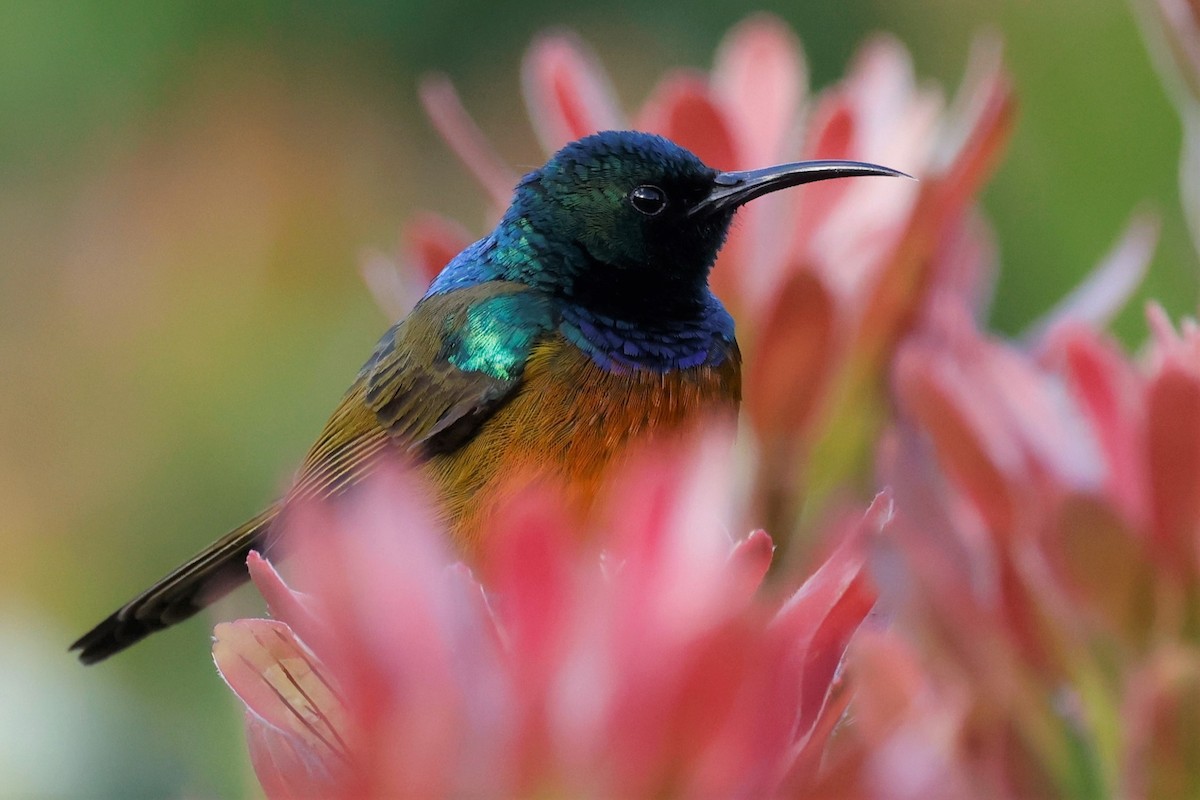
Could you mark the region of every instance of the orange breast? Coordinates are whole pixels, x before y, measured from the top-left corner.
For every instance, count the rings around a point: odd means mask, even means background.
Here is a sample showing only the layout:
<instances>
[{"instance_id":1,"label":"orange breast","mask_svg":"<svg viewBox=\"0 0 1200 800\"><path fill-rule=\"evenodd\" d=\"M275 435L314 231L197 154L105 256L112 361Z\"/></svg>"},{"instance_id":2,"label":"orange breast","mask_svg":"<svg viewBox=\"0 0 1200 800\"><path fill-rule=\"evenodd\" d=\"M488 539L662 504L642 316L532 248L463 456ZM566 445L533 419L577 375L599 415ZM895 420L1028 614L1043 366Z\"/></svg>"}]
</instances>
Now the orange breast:
<instances>
[{"instance_id":1,"label":"orange breast","mask_svg":"<svg viewBox=\"0 0 1200 800\"><path fill-rule=\"evenodd\" d=\"M451 454L436 457L426 464L426 472L442 493L448 523L457 543L469 553L477 548L482 524L516 484L546 476L565 485L569 505L582 514L589 508L613 465L619 462L629 443L651 436L670 434L708 414L734 414L740 400L740 357L735 344L721 364L665 373L643 370L610 373L564 340L556 339L537 347L525 368L523 384L515 397L492 417L468 444Z\"/></svg>"}]
</instances>

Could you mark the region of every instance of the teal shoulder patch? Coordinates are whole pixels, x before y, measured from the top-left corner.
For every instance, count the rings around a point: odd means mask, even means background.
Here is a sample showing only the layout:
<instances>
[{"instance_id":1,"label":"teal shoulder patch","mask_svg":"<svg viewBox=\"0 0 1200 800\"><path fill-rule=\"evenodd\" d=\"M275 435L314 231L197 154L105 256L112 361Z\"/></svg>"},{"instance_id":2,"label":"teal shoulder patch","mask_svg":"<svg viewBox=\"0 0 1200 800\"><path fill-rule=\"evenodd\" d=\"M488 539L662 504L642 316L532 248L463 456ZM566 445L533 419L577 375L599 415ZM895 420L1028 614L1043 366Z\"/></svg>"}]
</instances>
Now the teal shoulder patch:
<instances>
[{"instance_id":1,"label":"teal shoulder patch","mask_svg":"<svg viewBox=\"0 0 1200 800\"><path fill-rule=\"evenodd\" d=\"M469 307L457 330L447 331L448 361L463 371L481 373L506 382L519 375L536 340L553 326L552 314L548 300L535 292L517 292L490 297L476 302Z\"/></svg>"}]
</instances>

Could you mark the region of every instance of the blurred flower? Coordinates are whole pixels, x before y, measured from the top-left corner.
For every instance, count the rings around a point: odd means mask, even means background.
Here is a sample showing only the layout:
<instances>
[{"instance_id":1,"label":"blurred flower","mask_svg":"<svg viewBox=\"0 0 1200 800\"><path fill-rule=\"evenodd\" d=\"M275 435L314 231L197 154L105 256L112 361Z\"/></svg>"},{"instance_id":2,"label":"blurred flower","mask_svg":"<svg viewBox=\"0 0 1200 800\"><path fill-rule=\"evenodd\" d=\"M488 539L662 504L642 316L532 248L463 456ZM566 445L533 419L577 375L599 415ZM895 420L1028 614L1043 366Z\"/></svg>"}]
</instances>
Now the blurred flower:
<instances>
[{"instance_id":1,"label":"blurred flower","mask_svg":"<svg viewBox=\"0 0 1200 800\"><path fill-rule=\"evenodd\" d=\"M793 33L774 16L754 15L733 29L719 47L712 73L687 70L668 71L636 114L626 118L599 63L575 37L563 34L541 36L526 54L522 76L526 101L536 133L547 153L598 129L631 127L660 133L690 149L713 167L735 171L805 158L845 158L877 161L921 177L921 181L839 181L761 199L743 209L712 274L713 287L735 316L746 365L746 411L762 452L757 494L759 518L778 534L790 537L806 492L820 494L849 477L863 477L882 403L883 370L891 351L932 302L958 302L978 311L989 296L992 249L985 227L971 211L971 201L1006 137L1013 101L994 46L981 46L954 115L946 116L940 91L916 86L909 55L897 41L881 36L865 45L844 82L810 98L803 55ZM495 215L507 204L517 175L497 157L463 108L449 80L437 76L424 82L421 99L438 130L489 194ZM428 215L404 230L403 274L434 275L470 237ZM368 269L374 286L396 285L378 260ZM392 311L420 295L409 288L399 303L386 291L381 302ZM821 475L805 474L816 463Z\"/></svg>"},{"instance_id":2,"label":"blurred flower","mask_svg":"<svg viewBox=\"0 0 1200 800\"><path fill-rule=\"evenodd\" d=\"M994 42L981 42L950 112L937 90L916 87L906 52L888 37L867 43L845 81L810 100L799 46L781 22L760 14L737 26L720 46L712 72L669 72L630 122L596 59L571 35L543 36L527 53L522 78L533 125L546 152L598 129L632 126L665 134L723 170L806 158L851 158L883 162L921 177L921 182L838 181L764 198L743 211L711 279L736 317L745 358L754 517L786 541L808 527L829 556L822 567L773 615L757 588L771 558L765 533L732 545L721 526L732 477L712 468L720 459L660 455L637 466L588 540L568 533L552 502L530 496L499 521L479 581L448 561L409 484L373 489L347 510L307 509L290 523L320 607L288 590L264 563L250 567L281 622L242 621L219 631L217 663L249 709L247 726L260 778L272 797L305 787L331 793L670 794L930 797L1146 795L1193 791L1199 780L1186 754L1200 745L1200 656L1195 608L1200 607L1200 333L1193 322L1177 331L1153 308L1154 343L1140 368L1097 332L1140 282L1158 231L1153 219L1139 216L1093 273L1013 345L979 333L993 272L994 248L973 199L1006 140L1014 103ZM471 236L455 223L426 214L404 228L400 270L378 256L367 264L368 278L384 306L400 314ZM428 113L500 213L518 176L496 155L445 79L433 78L421 90ZM862 521L823 526L836 493L861 494L877 485L891 486L897 509L880 499ZM860 570L860 531L878 532L886 515L888 536L868 535L884 625L853 635L873 601Z\"/></svg>"},{"instance_id":3,"label":"blurred flower","mask_svg":"<svg viewBox=\"0 0 1200 800\"><path fill-rule=\"evenodd\" d=\"M894 631L861 637L847 663L858 690L841 768L829 770L830 790L909 797L954 796L965 786L976 797L1075 796L1188 796L1200 786L1200 767L1191 755L1200 745L1200 633L1194 610L1200 606L1200 334L1190 321L1177 333L1157 307L1150 308L1154 339L1140 368L1092 328L1076 324L1058 326L1045 342L1040 362L1014 347L983 338L964 317L945 319L936 334L908 342L898 355L893 376L901 417L881 447L881 479L895 490L896 516L874 550L882 608L895 619Z\"/></svg>"},{"instance_id":4,"label":"blurred flower","mask_svg":"<svg viewBox=\"0 0 1200 800\"><path fill-rule=\"evenodd\" d=\"M992 281L994 250L987 226L974 209L974 198L1007 139L1015 105L996 42L983 39L975 49L963 87L948 112L940 90L917 85L909 55L895 39L880 35L863 46L845 80L816 96L809 96L803 54L792 32L777 18L759 13L734 28L720 45L712 71L668 71L636 114L626 117L598 60L571 34L543 35L526 53L522 74L525 98L535 130L546 153L598 129L632 127L664 134L719 169L745 169L805 158L843 158L876 161L917 175L921 182L856 180L830 182L763 198L743 209L711 276L713 287L735 316L745 363L745 411L758 449L754 517L788 544L805 518L819 519L828 494L851 488L868 495L874 439L888 417L886 366L899 343L926 326L931 309L951 305L977 317L985 311ZM404 227L399 270L379 256L367 263L368 279L388 312L399 314L420 296L424 285L471 237L460 226L428 213ZM496 217L507 204L518 175L500 159L466 112L448 79L432 76L421 87L424 106L443 137L484 188ZM1122 257L1112 262L1119 274L1101 274L1062 312L1103 323L1140 281L1146 261Z\"/></svg>"},{"instance_id":5,"label":"blurred flower","mask_svg":"<svg viewBox=\"0 0 1200 800\"><path fill-rule=\"evenodd\" d=\"M566 526L551 492L528 494L499 519L481 580L452 561L413 478L396 473L382 477L345 505L302 508L289 518L286 535L311 596L289 590L270 565L253 553L248 565L276 620L243 620L218 626L213 654L224 678L247 706L247 734L256 771L268 796L664 796L758 796L805 787L814 780L828 738L850 695L837 690L836 674L847 642L875 601L862 569L860 528L882 526L889 506L883 500L861 521L843 527L836 550L782 606L755 595L772 557L771 539L760 530L735 543L721 525L730 491L728 474L713 453L686 448L672 454L654 453L638 462L617 489L606 525L587 543Z\"/></svg>"},{"instance_id":6,"label":"blurred flower","mask_svg":"<svg viewBox=\"0 0 1200 800\"><path fill-rule=\"evenodd\" d=\"M1138 0L1144 30L1164 81L1179 113L1183 127L1183 147L1179 176L1181 196L1195 247L1200 253L1200 4L1195 0Z\"/></svg>"}]
</instances>

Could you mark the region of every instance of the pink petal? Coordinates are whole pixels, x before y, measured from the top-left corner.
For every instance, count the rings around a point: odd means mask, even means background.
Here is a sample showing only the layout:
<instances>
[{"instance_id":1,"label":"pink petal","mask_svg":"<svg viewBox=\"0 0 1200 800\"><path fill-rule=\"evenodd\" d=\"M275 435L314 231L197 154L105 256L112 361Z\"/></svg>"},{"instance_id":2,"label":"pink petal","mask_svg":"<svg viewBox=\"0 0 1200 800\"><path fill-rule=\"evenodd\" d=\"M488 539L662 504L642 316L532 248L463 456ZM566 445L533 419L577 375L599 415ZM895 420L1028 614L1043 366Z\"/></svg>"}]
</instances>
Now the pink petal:
<instances>
[{"instance_id":1,"label":"pink petal","mask_svg":"<svg viewBox=\"0 0 1200 800\"><path fill-rule=\"evenodd\" d=\"M364 279L377 302L393 320L402 318L426 292L431 282L452 259L473 241L466 229L455 221L431 212L421 212L408 221L401 230L400 265L380 254L372 253L363 260L361 268Z\"/></svg>"},{"instance_id":2,"label":"pink petal","mask_svg":"<svg viewBox=\"0 0 1200 800\"><path fill-rule=\"evenodd\" d=\"M875 161L923 176L942 102L936 94L916 90L906 49L890 37L876 37L857 54L853 71L847 79L821 96L804 150L805 158L846 158ZM893 252L913 211L919 186L911 181L875 180L824 181L796 193L792 267L818 271L835 297L846 298L853 307L861 304L861 297L877 281L879 272L894 261Z\"/></svg>"},{"instance_id":3,"label":"pink petal","mask_svg":"<svg viewBox=\"0 0 1200 800\"><path fill-rule=\"evenodd\" d=\"M649 620L660 627L660 635L686 637L736 611L728 603L728 559L732 544L727 533L732 513L732 496L730 450L733 431L714 424L703 435L671 447L663 441L647 447L634 459L613 496L621 498L611 523L618 536L615 552L624 559L623 574L631 613L640 613L636 607L657 609L658 619ZM703 593L695 590L700 584L708 588Z\"/></svg>"},{"instance_id":4,"label":"pink petal","mask_svg":"<svg viewBox=\"0 0 1200 800\"><path fill-rule=\"evenodd\" d=\"M847 97L855 115L856 131L855 147L857 158L880 162L921 177L927 174L927 162L933 151L944 103L939 89L918 88L911 57L903 44L893 36L876 34L857 51L849 75L834 91Z\"/></svg>"},{"instance_id":5,"label":"pink petal","mask_svg":"<svg viewBox=\"0 0 1200 800\"><path fill-rule=\"evenodd\" d=\"M1063 612L1065 617L1089 616L1089 621L1115 633L1130 647L1142 648L1153 635L1144 622L1153 616L1154 582L1160 577L1145 538L1130 528L1113 507L1102 498L1076 496L1064 503L1045 542L1048 561L1069 594L1073 607Z\"/></svg>"},{"instance_id":6,"label":"pink petal","mask_svg":"<svg viewBox=\"0 0 1200 800\"><path fill-rule=\"evenodd\" d=\"M1122 727L1124 750L1120 755L1122 783L1117 792L1120 796L1134 798L1183 797L1196 796L1200 789L1194 758L1197 733L1200 728L1200 659L1194 650L1174 642L1159 647L1129 679L1122 706L1118 712Z\"/></svg>"},{"instance_id":7,"label":"pink petal","mask_svg":"<svg viewBox=\"0 0 1200 800\"><path fill-rule=\"evenodd\" d=\"M451 559L430 508L431 491L413 475L384 469L354 493L354 501L298 511L290 516L288 534L297 553L297 572L326 606L336 645L318 653L340 679L348 713L355 719L357 736L349 743L362 768L352 773L351 795L439 795L459 788L464 793L477 792L486 775L498 787L508 780L502 753L510 740L506 726L513 720L505 671L499 667L491 618L482 616L478 589L468 582L448 578Z\"/></svg>"},{"instance_id":8,"label":"pink petal","mask_svg":"<svg viewBox=\"0 0 1200 800\"><path fill-rule=\"evenodd\" d=\"M288 741L297 762L316 765L331 773L349 763L344 738L347 723L342 701L325 668L282 622L248 619L218 625L214 632L213 658L222 677L257 720ZM260 730L260 739L268 736Z\"/></svg>"},{"instance_id":9,"label":"pink petal","mask_svg":"<svg viewBox=\"0 0 1200 800\"><path fill-rule=\"evenodd\" d=\"M997 638L1004 635L1005 621L1000 617L1004 596L1002 572L1003 548L1012 541L987 526L968 494L949 486L934 465L926 435L902 423L887 454L892 461L885 463L887 481L895 487L899 512L887 538L877 542L877 548L890 560L883 562L879 580L886 586L893 604L902 604L901 612L911 608L909 619L943 655L965 662L970 668L999 669L988 665Z\"/></svg>"},{"instance_id":10,"label":"pink petal","mask_svg":"<svg viewBox=\"0 0 1200 800\"><path fill-rule=\"evenodd\" d=\"M621 129L625 127L614 92L600 63L577 37L569 34L543 35L531 45L522 64L522 84L526 103L536 132L546 153L553 153L569 142L602 130Z\"/></svg>"},{"instance_id":11,"label":"pink petal","mask_svg":"<svg viewBox=\"0 0 1200 800\"><path fill-rule=\"evenodd\" d=\"M431 282L454 257L475 240L459 222L434 213L424 212L418 214L405 223L401 233L402 251L406 264L415 267L427 285Z\"/></svg>"},{"instance_id":12,"label":"pink petal","mask_svg":"<svg viewBox=\"0 0 1200 800\"><path fill-rule=\"evenodd\" d=\"M1140 525L1149 521L1149 504L1146 466L1141 456L1144 447L1143 422L1143 398L1138 378L1122 355L1090 328L1070 325L1060 335L1069 385L1080 406L1105 457L1107 472L1105 491L1129 519Z\"/></svg>"},{"instance_id":13,"label":"pink petal","mask_svg":"<svg viewBox=\"0 0 1200 800\"><path fill-rule=\"evenodd\" d=\"M1022 338L1028 342L1041 342L1053 328L1069 320L1076 320L1100 327L1106 326L1125 305L1140 285L1146 273L1157 242L1160 225L1157 216L1144 212L1133 219L1115 247L1092 271L1087 277L1040 319L1031 325Z\"/></svg>"},{"instance_id":14,"label":"pink petal","mask_svg":"<svg viewBox=\"0 0 1200 800\"><path fill-rule=\"evenodd\" d=\"M844 519L839 527L837 547L778 613L771 625L791 642L792 654L802 654L798 717L793 732L793 761L784 780L786 786L813 786L827 750L826 745L852 696L845 686L840 686L837 677L850 642L876 603L877 592L865 569L864 542L869 537L879 537L893 520L894 510L891 492L879 492L861 517Z\"/></svg>"},{"instance_id":15,"label":"pink petal","mask_svg":"<svg viewBox=\"0 0 1200 800\"><path fill-rule=\"evenodd\" d=\"M1015 116L1016 102L1011 81L1004 69L998 40L984 37L973 44L965 78L954 103L958 112L954 117L955 127L947 133L949 159L940 171L942 202L951 213L956 213L977 194L987 176L991 173L1010 134Z\"/></svg>"},{"instance_id":16,"label":"pink petal","mask_svg":"<svg viewBox=\"0 0 1200 800\"><path fill-rule=\"evenodd\" d=\"M1200 379L1169 364L1149 385L1146 399L1148 423L1148 458L1157 545L1164 564L1190 575L1197 569L1197 526L1200 519Z\"/></svg>"},{"instance_id":17,"label":"pink petal","mask_svg":"<svg viewBox=\"0 0 1200 800\"><path fill-rule=\"evenodd\" d=\"M1164 309L1157 302L1151 301L1147 303L1146 314L1153 342L1150 352L1152 371L1160 370L1166 365L1173 365L1179 368L1200 374L1200 329L1194 320L1186 318L1181 322L1178 334Z\"/></svg>"},{"instance_id":18,"label":"pink petal","mask_svg":"<svg viewBox=\"0 0 1200 800\"><path fill-rule=\"evenodd\" d=\"M1023 474L1024 460L1003 419L986 396L986 389L974 385L959 365L939 360L934 353L913 346L904 348L897 356L893 374L897 394L908 414L931 438L943 468L960 486L995 530L1008 531L1012 525L1015 499L1008 481L1010 476Z\"/></svg>"},{"instance_id":19,"label":"pink petal","mask_svg":"<svg viewBox=\"0 0 1200 800\"><path fill-rule=\"evenodd\" d=\"M1005 425L1040 472L1035 478L1049 477L1056 486L1078 491L1093 491L1102 482L1104 470L1097 462L1097 454L1086 429L1078 423L1078 411L1060 392L1051 377L1043 374L1026 354L996 343L982 342L970 365L977 374L976 384L991 387L990 395L1005 418Z\"/></svg>"},{"instance_id":20,"label":"pink petal","mask_svg":"<svg viewBox=\"0 0 1200 800\"><path fill-rule=\"evenodd\" d=\"M853 147L855 137L855 116L848 97L844 93L832 92L821 96L808 129L803 152L803 159L851 159L860 157ZM850 187L850 182L845 180L834 180L815 183L796 194L794 231L792 235L793 252L803 253L809 245L815 231L821 227Z\"/></svg>"},{"instance_id":21,"label":"pink petal","mask_svg":"<svg viewBox=\"0 0 1200 800\"><path fill-rule=\"evenodd\" d=\"M1091 492L1101 484L1103 471L1098 465L1094 445L1078 423L1078 413L1049 378L1038 371L1025 355L978 337L965 318L954 324L946 322L946 330L955 337L949 345L927 347L923 389L901 397L915 402L907 405L931 435L945 469L962 486L991 524L1003 532L1013 524L1012 512L1030 513L1035 499L1046 500L1062 489ZM897 374L913 367L902 354L898 360ZM1034 492L1035 486L1049 491ZM1001 481L984 489L993 480Z\"/></svg>"},{"instance_id":22,"label":"pink petal","mask_svg":"<svg viewBox=\"0 0 1200 800\"><path fill-rule=\"evenodd\" d=\"M467 614L479 620L484 620L491 624L484 625L484 632L488 639L489 646L482 649L499 655L503 649L505 644L497 617L489 599L488 593L482 584L478 581L470 568L461 561L450 566L448 573L448 580L455 585L453 592L467 601Z\"/></svg>"},{"instance_id":23,"label":"pink petal","mask_svg":"<svg viewBox=\"0 0 1200 800\"><path fill-rule=\"evenodd\" d=\"M329 764L314 756L312 752L293 738L265 723L248 711L245 716L245 730L251 763L264 795L270 800L286 800L306 798L332 797L336 795L336 774L330 771Z\"/></svg>"},{"instance_id":24,"label":"pink petal","mask_svg":"<svg viewBox=\"0 0 1200 800\"><path fill-rule=\"evenodd\" d=\"M561 494L548 487L530 487L507 504L487 544L486 573L490 578L488 583L496 598L510 650L520 662L539 672L550 669L555 664L556 650L561 644L570 607L575 576L571 569L573 557L579 555L563 535L570 527L562 513Z\"/></svg>"},{"instance_id":25,"label":"pink petal","mask_svg":"<svg viewBox=\"0 0 1200 800\"><path fill-rule=\"evenodd\" d=\"M808 428L825 390L831 365L837 356L835 331L837 323L832 299L819 279L810 272L797 272L790 277L766 309L759 333L761 337L754 359L747 364L745 403L752 423L762 442L773 445L782 440L793 440Z\"/></svg>"},{"instance_id":26,"label":"pink petal","mask_svg":"<svg viewBox=\"0 0 1200 800\"><path fill-rule=\"evenodd\" d=\"M812 730L828 700L834 676L850 638L874 605L876 594L865 572L861 536L868 528L880 528L890 515L890 498L882 495L872 504L853 533L845 538L820 567L783 606L772 623L772 628L791 644L793 654L800 658L801 677L799 711L795 729L797 744L802 744Z\"/></svg>"},{"instance_id":27,"label":"pink petal","mask_svg":"<svg viewBox=\"0 0 1200 800\"><path fill-rule=\"evenodd\" d=\"M802 157L806 159L843 159L854 158L857 154L853 145L857 138L855 112L846 94L834 91L821 96L807 128ZM832 186L845 184L835 181L827 183Z\"/></svg>"},{"instance_id":28,"label":"pink petal","mask_svg":"<svg viewBox=\"0 0 1200 800\"><path fill-rule=\"evenodd\" d=\"M818 625L807 634L807 650L804 662L801 696L801 712L797 730L807 739L812 732L830 696L834 676L842 660L847 644L875 603L876 595L865 574L855 573L852 579L840 585L838 598L828 609ZM798 612L786 607L781 613L782 618ZM823 577L814 576L818 581Z\"/></svg>"},{"instance_id":29,"label":"pink petal","mask_svg":"<svg viewBox=\"0 0 1200 800\"><path fill-rule=\"evenodd\" d=\"M915 88L916 76L911 54L899 38L887 33L877 33L868 37L857 47L843 83L844 88L853 94L863 113L872 113L871 109L890 114L907 105Z\"/></svg>"},{"instance_id":30,"label":"pink petal","mask_svg":"<svg viewBox=\"0 0 1200 800\"><path fill-rule=\"evenodd\" d=\"M849 687L838 677L831 684L824 704L811 724L807 735L799 747L795 759L782 782L785 787L790 787L795 794L810 793L811 787L816 786L829 751L829 743L835 731L846 719L846 712L853 697ZM815 796L824 796L819 790Z\"/></svg>"},{"instance_id":31,"label":"pink petal","mask_svg":"<svg viewBox=\"0 0 1200 800\"><path fill-rule=\"evenodd\" d=\"M868 797L883 796L916 800L980 796L980 786L973 754L962 752L974 742L966 725L972 697L965 687L959 687L942 672L928 669L913 646L893 632L860 631L846 660L855 694L849 713L860 761L852 763L848 781Z\"/></svg>"},{"instance_id":32,"label":"pink petal","mask_svg":"<svg viewBox=\"0 0 1200 800\"><path fill-rule=\"evenodd\" d=\"M959 116L958 130L954 134L948 163L937 168L933 176L922 179L907 231L894 247L889 263L882 269L862 306L864 325L854 346L866 359L873 361L887 358L899 337L911 326L928 290L935 255L945 235L959 224L983 181L996 161L1011 129L1015 103L1009 80L1003 70L996 50L980 46L973 51L971 72L960 93L969 109Z\"/></svg>"},{"instance_id":33,"label":"pink petal","mask_svg":"<svg viewBox=\"0 0 1200 800\"><path fill-rule=\"evenodd\" d=\"M795 193L791 215L791 258L788 268L818 271L835 297L844 298L853 306L859 306L864 289L876 282L879 271L894 260L894 251L903 234L917 195L919 185L911 181L859 179L821 182ZM928 128L927 119L936 117L923 102L908 103L907 98L880 122L870 116L873 110L859 99L861 78L857 76L821 96L803 152L805 158L844 158L873 160L919 174L923 160L893 143L901 128ZM871 125L889 128L888 146L872 146L869 134ZM928 141L931 135L925 130L918 138Z\"/></svg>"},{"instance_id":34,"label":"pink petal","mask_svg":"<svg viewBox=\"0 0 1200 800\"><path fill-rule=\"evenodd\" d=\"M1200 12L1192 0L1152 0L1145 6L1157 15L1160 33L1170 55L1173 59L1175 71L1193 102L1200 102ZM1158 45L1160 41L1151 41L1152 46Z\"/></svg>"},{"instance_id":35,"label":"pink petal","mask_svg":"<svg viewBox=\"0 0 1200 800\"><path fill-rule=\"evenodd\" d=\"M391 257L374 250L368 250L361 256L359 268L360 273L375 302L383 311L389 320L398 320L409 312L424 293L428 285L415 270L397 264Z\"/></svg>"},{"instance_id":36,"label":"pink petal","mask_svg":"<svg viewBox=\"0 0 1200 800\"><path fill-rule=\"evenodd\" d=\"M941 110L941 98L915 89L906 50L891 38L878 36L858 53L851 76L821 96L804 150L805 157L844 158L880 162L924 177L934 128ZM850 180L822 182L797 193L794 246L802 257L793 260L793 266L819 271L830 290L857 306L890 258L912 214L919 187L911 181Z\"/></svg>"},{"instance_id":37,"label":"pink petal","mask_svg":"<svg viewBox=\"0 0 1200 800\"><path fill-rule=\"evenodd\" d=\"M775 549L772 539L764 530L754 530L744 539L737 542L729 555L728 566L731 576L730 604L735 607L740 607L747 603L758 590L771 564Z\"/></svg>"},{"instance_id":38,"label":"pink petal","mask_svg":"<svg viewBox=\"0 0 1200 800\"><path fill-rule=\"evenodd\" d=\"M713 87L734 122L743 160L736 168L754 168L786 160L783 155L793 150L791 140L795 136L799 108L807 88L807 69L799 43L788 25L773 15L759 13L736 25L725 37L719 47L713 72Z\"/></svg>"},{"instance_id":39,"label":"pink petal","mask_svg":"<svg viewBox=\"0 0 1200 800\"><path fill-rule=\"evenodd\" d=\"M998 251L991 225L976 208L966 212L960 223L945 233L934 255L934 265L930 289L926 296L922 324L928 324L937 307L952 302L963 307L971 318L978 320L986 319L998 270Z\"/></svg>"},{"instance_id":40,"label":"pink petal","mask_svg":"<svg viewBox=\"0 0 1200 800\"><path fill-rule=\"evenodd\" d=\"M267 603L270 613L311 648L327 640L326 624L315 599L288 587L272 564L255 551L251 551L247 559L247 566L252 582Z\"/></svg>"},{"instance_id":41,"label":"pink petal","mask_svg":"<svg viewBox=\"0 0 1200 800\"><path fill-rule=\"evenodd\" d=\"M743 159L731 131L733 119L718 107L706 82L701 74L688 71L678 70L668 74L659 82L641 110L635 123L638 129L659 134L690 150L708 165L719 170L737 170Z\"/></svg>"},{"instance_id":42,"label":"pink petal","mask_svg":"<svg viewBox=\"0 0 1200 800\"><path fill-rule=\"evenodd\" d=\"M289 547L313 557L295 559L297 578L327 605L326 614L336 622L341 644L339 652L319 655L332 660L346 660L352 668L390 661L394 649L410 654L442 654L437 618L445 584L444 571L453 561L434 525L429 495L414 475L387 469L355 493L355 502L338 505L301 506L289 515ZM419 620L423 630L409 634L433 637L433 641L419 641L411 648L391 637L376 634L424 612L434 616ZM412 535L395 536L396 525L403 524ZM411 574L408 581L398 581L397 576Z\"/></svg>"},{"instance_id":43,"label":"pink petal","mask_svg":"<svg viewBox=\"0 0 1200 800\"><path fill-rule=\"evenodd\" d=\"M920 701L928 679L912 646L895 632L872 630L868 627L863 629L855 639L848 657L848 668L856 684L855 720L859 735L875 746L882 745Z\"/></svg>"},{"instance_id":44,"label":"pink petal","mask_svg":"<svg viewBox=\"0 0 1200 800\"><path fill-rule=\"evenodd\" d=\"M496 153L463 106L450 80L443 75L428 75L421 81L419 93L422 104L432 123L453 151L490 196L493 204L502 209L508 206L518 178Z\"/></svg>"},{"instance_id":45,"label":"pink petal","mask_svg":"<svg viewBox=\"0 0 1200 800\"><path fill-rule=\"evenodd\" d=\"M732 701L749 645L734 647L740 636L737 615L747 612L749 569L732 569L731 552L736 550L726 531L729 497L728 444L723 435L694 446L658 446L642 452L612 491L614 506L608 526L616 535L611 553L618 565L607 582L582 602L580 641L600 648L576 651L566 666L575 712L556 738L572 742L572 750L587 752L586 763L612 763L615 770L598 794L624 796L658 793L671 777L671 764L688 761L691 750L723 729L724 709ZM754 536L739 564L768 555L765 537Z\"/></svg>"},{"instance_id":46,"label":"pink petal","mask_svg":"<svg viewBox=\"0 0 1200 800\"><path fill-rule=\"evenodd\" d=\"M1148 301L1146 307L1146 316L1151 335L1156 348L1161 351L1170 351L1176 346L1178 339L1171 321L1164 308L1157 301Z\"/></svg>"},{"instance_id":47,"label":"pink petal","mask_svg":"<svg viewBox=\"0 0 1200 800\"><path fill-rule=\"evenodd\" d=\"M784 748L774 743L785 739L786 725L775 724L770 731L765 730L763 711L779 713L767 697L762 697L763 681L755 668L760 642L742 625L719 626L683 647L658 654L676 660L676 667L655 680L663 696L661 722L656 741L647 741L630 760L644 761L639 770L646 777L631 782L630 788L640 796L662 795L662 788L674 783L672 761L687 763L689 767L679 778L691 785L680 796L705 797L752 796L763 793L747 790L761 781L758 754L768 752L777 760ZM638 720L632 715L622 722L635 726L658 722L657 714ZM771 665L763 664L765 674ZM650 753L650 760L639 757Z\"/></svg>"}]
</instances>

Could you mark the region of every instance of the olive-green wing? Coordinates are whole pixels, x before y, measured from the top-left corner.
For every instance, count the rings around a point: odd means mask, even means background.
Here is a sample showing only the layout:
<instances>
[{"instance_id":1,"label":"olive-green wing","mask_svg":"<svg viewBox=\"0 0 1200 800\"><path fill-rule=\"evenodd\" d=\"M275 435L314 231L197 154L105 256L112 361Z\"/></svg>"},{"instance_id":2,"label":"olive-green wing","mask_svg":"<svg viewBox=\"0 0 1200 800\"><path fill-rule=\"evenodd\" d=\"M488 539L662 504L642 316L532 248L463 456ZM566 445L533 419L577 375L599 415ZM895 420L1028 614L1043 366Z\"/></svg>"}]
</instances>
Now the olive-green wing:
<instances>
[{"instance_id":1,"label":"olive-green wing","mask_svg":"<svg viewBox=\"0 0 1200 800\"><path fill-rule=\"evenodd\" d=\"M518 283L490 282L427 298L384 336L306 457L295 492L307 496L327 496L363 478L384 448L395 448L418 459L451 452L470 439L482 424L510 398L521 383L525 362L535 343L554 327L551 305L544 296Z\"/></svg>"}]
</instances>

